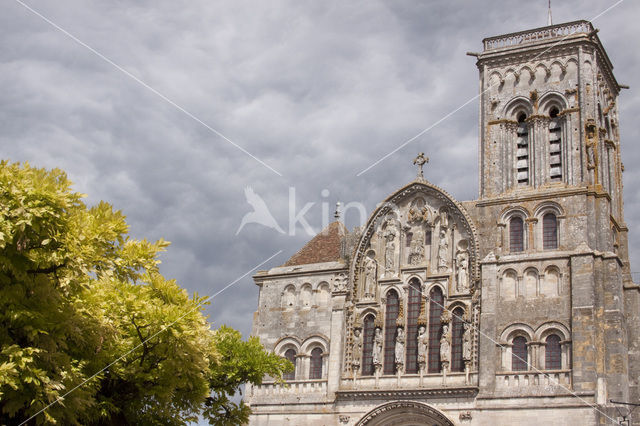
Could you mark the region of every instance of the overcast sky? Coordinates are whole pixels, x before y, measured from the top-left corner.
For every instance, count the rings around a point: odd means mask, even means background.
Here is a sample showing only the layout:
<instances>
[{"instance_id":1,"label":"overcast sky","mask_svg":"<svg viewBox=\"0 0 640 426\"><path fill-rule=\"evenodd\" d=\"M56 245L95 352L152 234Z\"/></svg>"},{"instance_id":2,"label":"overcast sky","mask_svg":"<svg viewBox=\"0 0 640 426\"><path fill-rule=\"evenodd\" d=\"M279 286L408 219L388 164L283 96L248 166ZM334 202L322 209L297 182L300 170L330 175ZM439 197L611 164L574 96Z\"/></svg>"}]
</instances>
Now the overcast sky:
<instances>
[{"instance_id":1,"label":"overcast sky","mask_svg":"<svg viewBox=\"0 0 640 426\"><path fill-rule=\"evenodd\" d=\"M105 199L126 214L133 236L155 240L162 237L173 243L162 257L162 272L190 291L212 295L282 249L262 270L282 264L310 238L300 227L292 237L252 223L235 235L243 215L252 210L245 200L244 187L251 186L267 203L279 225L288 232L289 187L295 187L298 210L306 203L315 203L305 216L317 232L322 226L322 202L332 211L336 200L362 202L369 209L416 175L411 160L422 150L432 159L425 169L426 177L461 201L477 198L478 103L474 100L437 126L362 175L356 174L478 94L478 74L474 59L464 52L481 50L481 38L546 25L546 1L427 1L421 2L235 1L26 1L42 18L15 0L2 0L0 19L0 145L3 158L48 168L63 168L90 205ZM640 157L638 117L640 113L639 3L626 0L593 21L615 67L617 80L632 87L621 94L619 103L625 186L626 219L629 226L632 270L640 272L640 184ZM249 334L258 291L249 274L214 299L207 310L215 326L225 323ZM554 23L593 18L612 5L614 1L566 0L553 5ZM221 134L265 163L268 168L223 138ZM354 210L346 219L350 228L359 222ZM76 37L76 42L52 23Z\"/></svg>"}]
</instances>

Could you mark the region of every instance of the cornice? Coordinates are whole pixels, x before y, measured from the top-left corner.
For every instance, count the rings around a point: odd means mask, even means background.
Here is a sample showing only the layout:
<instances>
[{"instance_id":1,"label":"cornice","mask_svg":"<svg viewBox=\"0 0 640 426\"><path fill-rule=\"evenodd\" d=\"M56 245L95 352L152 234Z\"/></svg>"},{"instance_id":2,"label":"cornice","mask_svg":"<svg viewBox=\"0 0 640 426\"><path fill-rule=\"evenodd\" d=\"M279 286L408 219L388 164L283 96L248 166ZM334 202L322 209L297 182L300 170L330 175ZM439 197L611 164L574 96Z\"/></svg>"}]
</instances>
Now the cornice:
<instances>
[{"instance_id":1,"label":"cornice","mask_svg":"<svg viewBox=\"0 0 640 426\"><path fill-rule=\"evenodd\" d=\"M478 393L478 387L474 386L465 386L467 387L447 388L421 389L376 390L340 390L336 392L336 400L387 400L391 399L406 400L424 398L450 398L454 397L471 398L475 398Z\"/></svg>"}]
</instances>

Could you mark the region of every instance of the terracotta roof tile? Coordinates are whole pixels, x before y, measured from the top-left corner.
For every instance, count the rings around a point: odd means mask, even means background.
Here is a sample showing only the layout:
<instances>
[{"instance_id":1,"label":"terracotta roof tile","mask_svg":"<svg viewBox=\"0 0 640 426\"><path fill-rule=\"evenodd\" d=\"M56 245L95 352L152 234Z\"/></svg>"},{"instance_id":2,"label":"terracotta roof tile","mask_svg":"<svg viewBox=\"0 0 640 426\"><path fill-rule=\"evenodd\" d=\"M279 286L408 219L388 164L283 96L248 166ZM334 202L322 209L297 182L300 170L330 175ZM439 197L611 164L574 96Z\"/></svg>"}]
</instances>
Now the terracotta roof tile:
<instances>
[{"instance_id":1,"label":"terracotta roof tile","mask_svg":"<svg viewBox=\"0 0 640 426\"><path fill-rule=\"evenodd\" d=\"M307 243L282 266L287 266L304 265L308 264L338 261L341 259L341 247L342 241L348 232L345 225L337 221L330 224Z\"/></svg>"}]
</instances>

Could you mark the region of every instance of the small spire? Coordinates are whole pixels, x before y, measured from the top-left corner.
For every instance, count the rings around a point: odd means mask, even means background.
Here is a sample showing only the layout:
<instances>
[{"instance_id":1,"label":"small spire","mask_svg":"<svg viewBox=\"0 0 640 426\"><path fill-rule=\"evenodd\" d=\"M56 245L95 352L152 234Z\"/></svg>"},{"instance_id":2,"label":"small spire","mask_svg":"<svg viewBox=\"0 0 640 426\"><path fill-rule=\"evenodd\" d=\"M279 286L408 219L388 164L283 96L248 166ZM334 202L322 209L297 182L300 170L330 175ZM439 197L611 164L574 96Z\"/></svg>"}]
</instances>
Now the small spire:
<instances>
[{"instance_id":1,"label":"small spire","mask_svg":"<svg viewBox=\"0 0 640 426\"><path fill-rule=\"evenodd\" d=\"M549 26L553 25L552 20L551 2L551 0L548 0L548 18L547 25Z\"/></svg>"},{"instance_id":2,"label":"small spire","mask_svg":"<svg viewBox=\"0 0 640 426\"><path fill-rule=\"evenodd\" d=\"M337 202L336 203L336 208L334 213L334 217L336 221L338 221L340 220L341 214L340 207L341 203L339 201Z\"/></svg>"}]
</instances>

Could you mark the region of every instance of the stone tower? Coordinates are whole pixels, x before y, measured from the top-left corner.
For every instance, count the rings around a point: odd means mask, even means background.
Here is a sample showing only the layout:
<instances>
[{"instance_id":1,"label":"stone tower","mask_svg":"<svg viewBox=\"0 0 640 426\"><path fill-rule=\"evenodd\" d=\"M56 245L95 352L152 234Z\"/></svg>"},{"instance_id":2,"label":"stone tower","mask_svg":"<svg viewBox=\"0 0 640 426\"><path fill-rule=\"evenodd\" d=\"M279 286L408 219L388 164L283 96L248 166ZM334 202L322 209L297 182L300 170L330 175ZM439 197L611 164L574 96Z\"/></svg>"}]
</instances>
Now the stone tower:
<instances>
[{"instance_id":1,"label":"stone tower","mask_svg":"<svg viewBox=\"0 0 640 426\"><path fill-rule=\"evenodd\" d=\"M257 273L254 279L261 290L252 330L267 348L289 359L297 368L286 376L287 386L267 379L261 386L247 387L247 400L253 410L250 424L261 425L458 425L516 424L583 425L617 424L618 413L610 400L638 401L640 288L631 281L622 200L622 186L617 98L620 88L612 73L613 68L590 21L578 21L485 39L483 52L477 54L480 79L479 199L461 203L425 179L420 170L416 178L390 195L373 211L363 229L351 233L337 221L309 242L284 265ZM427 160L422 154L413 163L421 167Z\"/></svg>"},{"instance_id":2,"label":"stone tower","mask_svg":"<svg viewBox=\"0 0 640 426\"><path fill-rule=\"evenodd\" d=\"M481 244L483 292L481 328L485 333L502 338L501 343L511 344L513 339L499 333L508 323L518 321L523 312L531 312L537 321L553 318L570 326L571 339L563 353L572 371L572 389L576 392L595 393L596 402L603 410L610 399L637 401L638 362L637 345L637 326L629 327L630 322L637 324L638 291L630 276L622 198L622 174L617 103L620 87L612 73L613 67L591 23L585 20L484 39L484 50L478 57L481 86L480 118L480 199L475 203L480 229L486 231ZM499 387L489 359L500 354L488 349L486 368L481 369L481 388L488 392ZM541 353L545 342L535 335L527 352L536 368L544 368ZM503 357L508 358L509 348L502 347ZM558 270L546 269L549 262Z\"/></svg>"}]
</instances>

